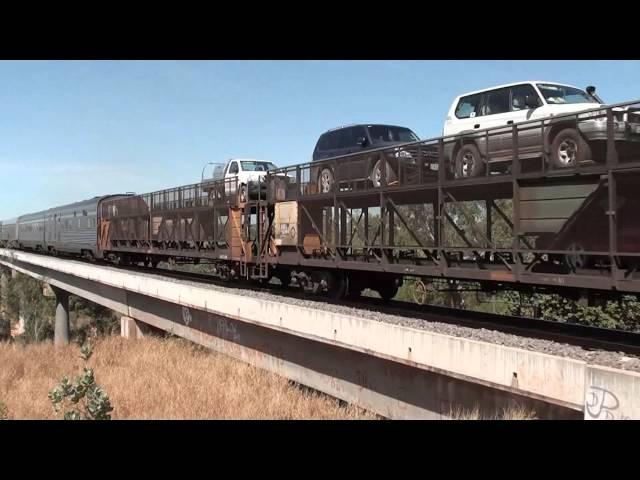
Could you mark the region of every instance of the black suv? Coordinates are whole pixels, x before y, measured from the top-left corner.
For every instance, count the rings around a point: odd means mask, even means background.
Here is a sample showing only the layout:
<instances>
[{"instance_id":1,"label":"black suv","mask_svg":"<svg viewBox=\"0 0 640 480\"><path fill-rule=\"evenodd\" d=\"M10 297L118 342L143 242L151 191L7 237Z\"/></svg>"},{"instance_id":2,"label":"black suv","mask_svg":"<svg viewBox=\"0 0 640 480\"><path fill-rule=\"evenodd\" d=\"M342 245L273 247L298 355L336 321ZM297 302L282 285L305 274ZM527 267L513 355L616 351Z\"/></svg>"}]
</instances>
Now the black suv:
<instances>
[{"instance_id":1,"label":"black suv","mask_svg":"<svg viewBox=\"0 0 640 480\"><path fill-rule=\"evenodd\" d=\"M342 127L330 130L320 136L313 153L313 161L321 160L394 145L418 141L418 136L408 128L398 126L375 124L361 124ZM337 172L333 172L333 167L329 165L312 169L312 181L316 180L319 192L325 193L330 191L335 178L341 181L370 180L374 186L379 186L381 181L382 162L380 158L369 158L365 156L356 156L337 164ZM397 158L393 155L385 167L387 172L387 183L391 183L396 180Z\"/></svg>"}]
</instances>

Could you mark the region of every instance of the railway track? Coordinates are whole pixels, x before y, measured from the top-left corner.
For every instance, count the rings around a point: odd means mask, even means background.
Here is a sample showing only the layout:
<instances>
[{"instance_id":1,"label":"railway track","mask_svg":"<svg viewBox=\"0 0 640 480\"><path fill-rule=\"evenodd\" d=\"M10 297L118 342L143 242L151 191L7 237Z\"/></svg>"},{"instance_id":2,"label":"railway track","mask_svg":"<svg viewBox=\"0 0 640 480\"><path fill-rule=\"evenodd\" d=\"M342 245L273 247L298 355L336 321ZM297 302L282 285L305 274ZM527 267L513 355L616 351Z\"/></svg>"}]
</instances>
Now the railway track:
<instances>
[{"instance_id":1,"label":"railway track","mask_svg":"<svg viewBox=\"0 0 640 480\"><path fill-rule=\"evenodd\" d=\"M387 303L378 298L363 296L356 300L335 300L321 295L305 293L291 288L284 288L280 285L272 284L258 286L254 283L240 281L226 282L206 273L188 272L160 267L154 268L143 266L118 266L101 260L93 261L71 256L59 255L64 258L85 263L102 265L128 271L140 272L199 283L204 283L232 289L252 290L304 301L312 301L419 320L427 322L436 322L470 328L492 330L527 338L547 340L579 347L588 350L597 350L632 355L640 357L640 333L631 332L520 316L511 316L471 310L427 305L419 305L408 301L394 300Z\"/></svg>"},{"instance_id":2,"label":"railway track","mask_svg":"<svg viewBox=\"0 0 640 480\"><path fill-rule=\"evenodd\" d=\"M116 267L128 270L132 270L184 280L221 286L226 288L249 289L271 294L280 295L300 300L319 302L421 320L427 322L437 322L477 329L488 329L524 337L548 340L580 347L587 350L600 350L640 356L640 334L631 332L520 316L512 316L469 310L427 305L420 305L406 301L396 300L386 303L377 298L363 296L356 300L334 300L323 296L304 293L291 288L284 288L280 285L269 284L258 287L253 283L239 281L233 282L225 282L206 274L161 268L137 267Z\"/></svg>"}]
</instances>

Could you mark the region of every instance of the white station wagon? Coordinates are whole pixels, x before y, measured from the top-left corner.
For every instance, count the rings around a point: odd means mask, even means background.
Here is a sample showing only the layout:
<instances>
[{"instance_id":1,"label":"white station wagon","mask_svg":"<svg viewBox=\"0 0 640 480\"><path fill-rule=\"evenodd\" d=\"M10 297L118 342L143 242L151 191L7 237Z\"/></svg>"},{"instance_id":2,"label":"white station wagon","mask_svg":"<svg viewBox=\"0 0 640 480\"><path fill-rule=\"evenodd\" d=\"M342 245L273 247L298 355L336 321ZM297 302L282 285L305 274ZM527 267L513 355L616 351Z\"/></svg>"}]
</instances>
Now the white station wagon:
<instances>
[{"instance_id":1,"label":"white station wagon","mask_svg":"<svg viewBox=\"0 0 640 480\"><path fill-rule=\"evenodd\" d=\"M445 144L445 154L449 167L457 178L472 177L484 174L487 163L498 163L491 171L507 169L514 153L513 124L560 115L597 109L605 104L595 94L595 87L587 87L586 91L572 86L542 81L525 81L467 93L456 98L451 107L444 125L443 136L472 133L456 142L450 141ZM554 168L570 168L585 160L604 159L607 131L607 122L604 109L581 115L576 129L575 117L545 120L543 129L541 123L535 122L518 130L518 154L520 159L540 157L545 152ZM617 108L615 112L615 124L614 129L616 141L640 141L640 118L625 108ZM493 131L487 136L485 130L502 126L506 128Z\"/></svg>"}]
</instances>

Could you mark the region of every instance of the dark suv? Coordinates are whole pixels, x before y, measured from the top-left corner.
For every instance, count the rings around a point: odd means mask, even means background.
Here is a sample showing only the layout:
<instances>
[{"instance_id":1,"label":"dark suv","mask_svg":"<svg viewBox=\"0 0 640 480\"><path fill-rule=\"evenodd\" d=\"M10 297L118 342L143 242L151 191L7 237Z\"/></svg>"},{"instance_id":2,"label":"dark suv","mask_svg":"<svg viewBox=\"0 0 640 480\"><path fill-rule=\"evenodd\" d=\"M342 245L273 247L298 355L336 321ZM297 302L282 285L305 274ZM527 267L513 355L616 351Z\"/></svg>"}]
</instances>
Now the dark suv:
<instances>
[{"instance_id":1,"label":"dark suv","mask_svg":"<svg viewBox=\"0 0 640 480\"><path fill-rule=\"evenodd\" d=\"M418 136L408 128L398 126L375 124L361 124L342 127L330 130L320 136L313 153L313 161L321 160L394 145L418 141ZM329 164L311 170L311 180L317 182L319 192L324 193L329 192L336 178L340 181L356 181L369 179L375 187L381 184L382 157L373 155L356 156L336 164L337 171L333 172L335 167ZM386 168L387 176L387 183L392 183L396 178L398 156L386 156L388 160Z\"/></svg>"}]
</instances>

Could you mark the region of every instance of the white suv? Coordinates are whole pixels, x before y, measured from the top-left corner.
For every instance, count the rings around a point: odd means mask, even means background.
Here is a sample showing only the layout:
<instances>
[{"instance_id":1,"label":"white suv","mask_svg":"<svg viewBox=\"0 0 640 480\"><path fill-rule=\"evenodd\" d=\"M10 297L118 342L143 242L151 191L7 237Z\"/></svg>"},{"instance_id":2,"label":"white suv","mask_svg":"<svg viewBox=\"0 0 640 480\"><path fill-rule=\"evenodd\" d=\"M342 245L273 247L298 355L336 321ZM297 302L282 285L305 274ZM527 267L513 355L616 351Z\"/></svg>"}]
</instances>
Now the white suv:
<instances>
[{"instance_id":1,"label":"white suv","mask_svg":"<svg viewBox=\"0 0 640 480\"><path fill-rule=\"evenodd\" d=\"M456 140L448 139L445 144L445 157L455 177L459 178L479 176L485 172L486 163L499 163L491 171L507 169L514 153L514 137L512 133L512 124L559 115L596 109L604 104L596 95L594 87L588 87L586 92L578 88L562 84L538 81L525 81L468 93L457 97L452 104L444 125L443 136L470 134ZM545 120L544 124L535 122L518 129L518 154L520 159L540 157L545 152L555 168L573 167L585 160L603 159L606 144L607 122L603 110L582 115L576 127L575 117ZM637 117L628 123L625 109L616 109L615 140L640 140L640 123ZM484 130L501 126L506 128L491 131L489 136ZM597 115L603 115L598 118L588 119Z\"/></svg>"}]
</instances>

